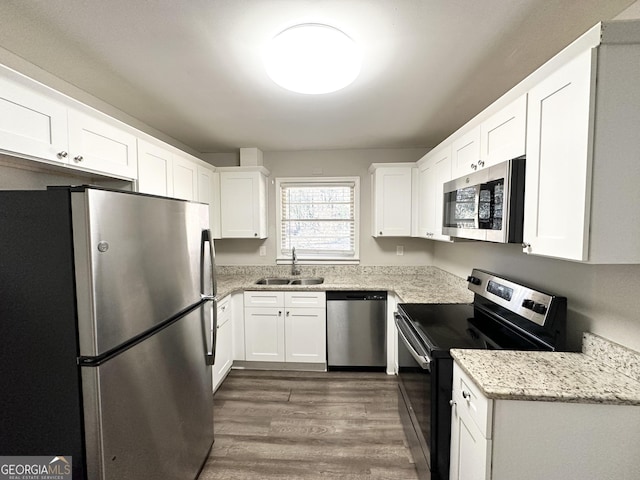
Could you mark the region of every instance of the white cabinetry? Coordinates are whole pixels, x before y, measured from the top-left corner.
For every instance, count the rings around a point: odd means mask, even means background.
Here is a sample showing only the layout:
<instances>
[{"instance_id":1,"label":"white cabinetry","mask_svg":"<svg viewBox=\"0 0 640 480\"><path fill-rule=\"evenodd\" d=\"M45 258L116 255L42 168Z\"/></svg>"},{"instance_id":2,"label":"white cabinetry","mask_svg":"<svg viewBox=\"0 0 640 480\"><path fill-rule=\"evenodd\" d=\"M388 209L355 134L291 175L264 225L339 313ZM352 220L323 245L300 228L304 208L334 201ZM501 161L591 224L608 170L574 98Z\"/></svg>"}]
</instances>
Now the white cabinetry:
<instances>
[{"instance_id":1,"label":"white cabinetry","mask_svg":"<svg viewBox=\"0 0 640 480\"><path fill-rule=\"evenodd\" d=\"M68 149L67 109L65 105L24 85L25 82L18 78L12 78L0 69L0 151L57 162L68 163L68 155L64 156Z\"/></svg>"},{"instance_id":2,"label":"white cabinetry","mask_svg":"<svg viewBox=\"0 0 640 480\"><path fill-rule=\"evenodd\" d=\"M267 237L267 179L268 171L260 167L233 167L229 168L217 169L220 173L220 186L221 234L222 238L258 238L263 239Z\"/></svg>"},{"instance_id":3,"label":"white cabinetry","mask_svg":"<svg viewBox=\"0 0 640 480\"><path fill-rule=\"evenodd\" d=\"M209 168L198 165L197 169L198 179L198 184L197 188L198 194L198 201L209 205L210 223L210 228L213 238L217 239L221 238L220 225L220 175Z\"/></svg>"},{"instance_id":4,"label":"white cabinetry","mask_svg":"<svg viewBox=\"0 0 640 480\"><path fill-rule=\"evenodd\" d=\"M125 178L137 178L137 161L136 138L131 132L122 128L110 119L94 114L90 114L71 108L68 111L69 145L69 163L83 169Z\"/></svg>"},{"instance_id":5,"label":"white cabinetry","mask_svg":"<svg viewBox=\"0 0 640 480\"><path fill-rule=\"evenodd\" d=\"M481 149L478 167L487 167L515 158L525 155L527 96L526 93L481 123L480 128L481 137L480 142Z\"/></svg>"},{"instance_id":6,"label":"white cabinetry","mask_svg":"<svg viewBox=\"0 0 640 480\"><path fill-rule=\"evenodd\" d=\"M326 363L326 308L324 292L293 291L289 292L275 291L252 291L244 293L245 307L245 360L253 361L312 363Z\"/></svg>"},{"instance_id":7,"label":"white cabinetry","mask_svg":"<svg viewBox=\"0 0 640 480\"><path fill-rule=\"evenodd\" d=\"M410 236L412 232L412 197L415 163L403 163L401 164L372 164L369 169L371 176L372 200L372 236Z\"/></svg>"},{"instance_id":8,"label":"white cabinetry","mask_svg":"<svg viewBox=\"0 0 640 480\"><path fill-rule=\"evenodd\" d=\"M180 199L192 201L198 201L198 165L183 156L173 154L173 197Z\"/></svg>"},{"instance_id":9,"label":"white cabinetry","mask_svg":"<svg viewBox=\"0 0 640 480\"><path fill-rule=\"evenodd\" d=\"M213 391L216 391L230 370L233 362L233 327L230 295L220 301L217 306L217 322L215 336L216 345L215 358L215 362L212 370L213 380Z\"/></svg>"},{"instance_id":10,"label":"white cabinetry","mask_svg":"<svg viewBox=\"0 0 640 480\"><path fill-rule=\"evenodd\" d=\"M450 237L442 234L443 200L443 184L451 179L451 144L445 144L430 152L418 162L418 221L417 236L434 240L449 241Z\"/></svg>"},{"instance_id":11,"label":"white cabinetry","mask_svg":"<svg viewBox=\"0 0 640 480\"><path fill-rule=\"evenodd\" d=\"M138 177L137 188L138 192L169 197L173 196L172 156L171 152L156 145L143 140L139 139L137 143L138 153Z\"/></svg>"},{"instance_id":12,"label":"white cabinetry","mask_svg":"<svg viewBox=\"0 0 640 480\"><path fill-rule=\"evenodd\" d=\"M481 135L480 126L478 125L466 133L454 139L452 143L452 175L454 179L468 174L477 171L481 148L480 149Z\"/></svg>"},{"instance_id":13,"label":"white cabinetry","mask_svg":"<svg viewBox=\"0 0 640 480\"><path fill-rule=\"evenodd\" d=\"M563 62L557 69L530 89L528 102L527 169L525 194L524 251L528 253L594 263L640 263L640 211L637 207L640 197L638 193L640 137L640 61L640 38L627 33L639 31L598 27L595 33L602 35L602 43L595 49L589 45L580 53Z\"/></svg>"},{"instance_id":14,"label":"white cabinetry","mask_svg":"<svg viewBox=\"0 0 640 480\"><path fill-rule=\"evenodd\" d=\"M619 405L488 399L456 363L454 367L453 391L450 480L562 480L571 479L590 480L635 478L640 466L636 456L629 454L640 442L640 407L636 405Z\"/></svg>"}]
</instances>

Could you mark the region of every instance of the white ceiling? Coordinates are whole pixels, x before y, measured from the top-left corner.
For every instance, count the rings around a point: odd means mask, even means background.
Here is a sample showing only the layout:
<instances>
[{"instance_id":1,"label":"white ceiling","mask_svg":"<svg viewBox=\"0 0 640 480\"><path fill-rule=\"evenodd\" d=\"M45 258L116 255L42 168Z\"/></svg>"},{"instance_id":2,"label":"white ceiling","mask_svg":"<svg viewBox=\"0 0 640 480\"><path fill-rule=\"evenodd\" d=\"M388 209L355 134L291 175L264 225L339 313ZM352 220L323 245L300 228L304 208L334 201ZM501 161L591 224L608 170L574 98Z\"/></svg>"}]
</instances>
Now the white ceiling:
<instances>
[{"instance_id":1,"label":"white ceiling","mask_svg":"<svg viewBox=\"0 0 640 480\"><path fill-rule=\"evenodd\" d=\"M228 152L253 145L267 151L345 148L420 147L434 146L598 21L612 18L629 6L634 0L0 0L0 46L200 152ZM265 42L287 26L309 22L326 23L341 29L357 41L365 52L360 78L344 90L326 95L308 96L285 91L268 80L259 55Z\"/></svg>"}]
</instances>

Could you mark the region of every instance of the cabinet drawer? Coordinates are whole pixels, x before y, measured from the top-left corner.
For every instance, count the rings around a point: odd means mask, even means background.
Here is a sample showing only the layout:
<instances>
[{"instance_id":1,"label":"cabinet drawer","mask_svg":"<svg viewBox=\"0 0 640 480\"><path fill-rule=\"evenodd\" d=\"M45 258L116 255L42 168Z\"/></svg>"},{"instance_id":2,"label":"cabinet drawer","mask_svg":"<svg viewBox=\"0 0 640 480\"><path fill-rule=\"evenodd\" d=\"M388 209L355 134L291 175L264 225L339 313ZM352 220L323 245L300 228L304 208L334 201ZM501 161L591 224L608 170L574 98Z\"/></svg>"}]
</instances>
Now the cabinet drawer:
<instances>
[{"instance_id":1,"label":"cabinet drawer","mask_svg":"<svg viewBox=\"0 0 640 480\"><path fill-rule=\"evenodd\" d=\"M284 307L284 292L278 291L249 291L244 293L244 307L265 307L269 306L274 307Z\"/></svg>"},{"instance_id":2,"label":"cabinet drawer","mask_svg":"<svg viewBox=\"0 0 640 480\"><path fill-rule=\"evenodd\" d=\"M285 303L286 307L302 307L325 308L326 304L325 292L315 292L295 291L293 292L285 292Z\"/></svg>"},{"instance_id":3,"label":"cabinet drawer","mask_svg":"<svg viewBox=\"0 0 640 480\"><path fill-rule=\"evenodd\" d=\"M478 427L485 438L490 439L492 435L491 429L492 423L492 412L493 402L484 396L480 390L466 374L456 365L454 369L453 382L453 390L452 395L458 409L464 414L468 415Z\"/></svg>"}]
</instances>

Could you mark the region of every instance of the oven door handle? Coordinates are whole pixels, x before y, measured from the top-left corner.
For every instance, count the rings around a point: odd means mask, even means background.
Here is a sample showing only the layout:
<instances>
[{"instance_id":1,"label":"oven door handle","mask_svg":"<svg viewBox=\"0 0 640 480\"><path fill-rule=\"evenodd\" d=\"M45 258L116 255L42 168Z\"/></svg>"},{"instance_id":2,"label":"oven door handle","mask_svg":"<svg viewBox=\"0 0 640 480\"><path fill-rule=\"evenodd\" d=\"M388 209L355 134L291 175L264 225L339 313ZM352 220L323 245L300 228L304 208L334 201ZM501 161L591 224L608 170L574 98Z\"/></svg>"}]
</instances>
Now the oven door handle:
<instances>
[{"instance_id":1,"label":"oven door handle","mask_svg":"<svg viewBox=\"0 0 640 480\"><path fill-rule=\"evenodd\" d=\"M419 354L410 342L399 323L403 321L400 316L396 314L395 319L396 328L400 336L407 348L409 352L414 359L419 365L422 369L426 370L430 370L430 365L431 359L427 353L423 356Z\"/></svg>"}]
</instances>

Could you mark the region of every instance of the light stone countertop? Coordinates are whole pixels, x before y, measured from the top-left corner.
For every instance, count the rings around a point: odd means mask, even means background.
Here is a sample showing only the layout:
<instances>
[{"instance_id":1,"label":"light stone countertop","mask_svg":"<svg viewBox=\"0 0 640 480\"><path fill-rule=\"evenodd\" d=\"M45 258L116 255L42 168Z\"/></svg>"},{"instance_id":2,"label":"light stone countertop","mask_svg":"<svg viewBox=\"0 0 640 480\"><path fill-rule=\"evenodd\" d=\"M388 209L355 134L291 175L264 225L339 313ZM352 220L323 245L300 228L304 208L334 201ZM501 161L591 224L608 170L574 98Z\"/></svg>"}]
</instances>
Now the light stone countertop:
<instances>
[{"instance_id":1,"label":"light stone countertop","mask_svg":"<svg viewBox=\"0 0 640 480\"><path fill-rule=\"evenodd\" d=\"M630 362L637 362L640 357L640 353L634 352L593 334L585 333L582 345L597 343L601 346L601 351L609 352L608 360L599 355L584 353L558 352L531 352L513 351L452 349L451 354L458 364L471 378L489 399L545 401L576 403L595 403L629 405L640 405L640 380L624 373Z\"/></svg>"},{"instance_id":2,"label":"light stone countertop","mask_svg":"<svg viewBox=\"0 0 640 480\"><path fill-rule=\"evenodd\" d=\"M300 274L300 278L319 276L324 278L324 283L316 285L256 285L255 282L262 277L291 277L284 268L273 267L219 267L217 278L219 299L236 291L275 290L281 291L306 290L312 291L345 290L381 290L394 292L406 303L472 303L474 294L468 290L466 281L449 273L434 267L322 267Z\"/></svg>"}]
</instances>

